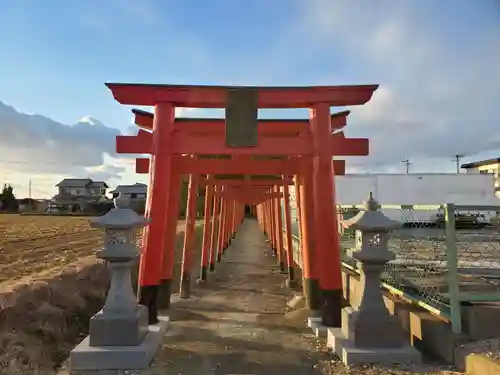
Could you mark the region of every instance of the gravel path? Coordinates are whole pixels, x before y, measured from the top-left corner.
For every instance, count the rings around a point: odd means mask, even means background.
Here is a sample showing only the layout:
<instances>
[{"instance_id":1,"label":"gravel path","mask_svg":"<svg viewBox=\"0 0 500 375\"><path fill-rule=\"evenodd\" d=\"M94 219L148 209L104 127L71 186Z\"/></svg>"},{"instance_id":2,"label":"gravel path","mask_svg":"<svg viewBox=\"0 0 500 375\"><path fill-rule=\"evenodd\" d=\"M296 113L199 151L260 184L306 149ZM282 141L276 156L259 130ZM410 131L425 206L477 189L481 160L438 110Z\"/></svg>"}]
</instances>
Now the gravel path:
<instances>
[{"instance_id":1,"label":"gravel path","mask_svg":"<svg viewBox=\"0 0 500 375\"><path fill-rule=\"evenodd\" d=\"M190 300L178 300L173 304L171 314L172 324L150 369L142 372L132 371L120 372L121 374L160 375L311 375L329 374L334 375L356 374L363 375L390 374L394 375L413 374L456 374L445 369L429 366L392 369L363 368L348 370L306 329L304 319L288 319L285 313L289 310L286 304L292 297L291 291L284 286L285 277L279 271L256 221L247 219L239 229L238 234L214 273L209 275L210 280L196 288ZM107 375L112 373L104 372L97 375Z\"/></svg>"},{"instance_id":2,"label":"gravel path","mask_svg":"<svg viewBox=\"0 0 500 375\"><path fill-rule=\"evenodd\" d=\"M215 273L207 284L197 290L196 296L188 301L179 301L173 307L172 316L173 324L163 346L147 375L179 374L188 375L203 374L212 375L247 374L264 375L367 374L446 374L446 370L430 366L406 369L384 369L368 368L349 371L320 344L307 330L303 321L287 320L284 313L288 311L286 303L293 295L284 285L285 278L278 270L265 242L263 235L255 221L247 220L242 225L235 240Z\"/></svg>"}]
</instances>

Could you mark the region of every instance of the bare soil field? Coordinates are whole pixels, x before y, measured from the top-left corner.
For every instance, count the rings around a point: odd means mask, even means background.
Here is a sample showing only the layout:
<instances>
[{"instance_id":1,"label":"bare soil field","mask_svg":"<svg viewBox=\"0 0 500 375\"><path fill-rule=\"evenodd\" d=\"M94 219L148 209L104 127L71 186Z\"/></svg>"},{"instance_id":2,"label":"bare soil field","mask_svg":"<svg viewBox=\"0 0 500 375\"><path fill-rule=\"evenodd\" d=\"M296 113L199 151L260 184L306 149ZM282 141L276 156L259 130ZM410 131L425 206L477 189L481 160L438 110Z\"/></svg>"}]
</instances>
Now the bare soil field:
<instances>
[{"instance_id":1,"label":"bare soil field","mask_svg":"<svg viewBox=\"0 0 500 375\"><path fill-rule=\"evenodd\" d=\"M10 287L36 279L49 277L61 273L68 264L89 256L93 257L97 248L102 244L103 232L98 229L94 229L90 227L88 218L76 217L25 216L19 215L0 215L0 291L5 291Z\"/></svg>"},{"instance_id":2,"label":"bare soil field","mask_svg":"<svg viewBox=\"0 0 500 375\"><path fill-rule=\"evenodd\" d=\"M108 284L108 274L102 262L95 257L95 251L102 246L103 230L90 228L88 217L0 215L0 375L35 374L39 375L52 374L55 370L67 357L70 350L88 333L88 319L103 306ZM179 220L176 250L178 263L182 246L184 223ZM200 237L199 232L193 267L198 267ZM176 264L176 276L180 273ZM179 285L176 279L174 285Z\"/></svg>"}]
</instances>

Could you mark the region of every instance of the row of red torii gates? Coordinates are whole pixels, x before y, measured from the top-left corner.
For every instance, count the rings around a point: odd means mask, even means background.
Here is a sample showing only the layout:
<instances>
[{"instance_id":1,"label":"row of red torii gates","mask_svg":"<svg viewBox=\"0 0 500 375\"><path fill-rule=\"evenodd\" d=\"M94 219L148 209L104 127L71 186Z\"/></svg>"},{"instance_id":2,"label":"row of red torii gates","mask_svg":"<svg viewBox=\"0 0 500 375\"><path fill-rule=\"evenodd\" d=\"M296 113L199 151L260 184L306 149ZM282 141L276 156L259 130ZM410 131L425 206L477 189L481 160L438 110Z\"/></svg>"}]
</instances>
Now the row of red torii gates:
<instances>
[{"instance_id":1,"label":"row of red torii gates","mask_svg":"<svg viewBox=\"0 0 500 375\"><path fill-rule=\"evenodd\" d=\"M302 285L309 309L320 310L325 326L340 326L343 302L340 263L340 248L335 207L334 175L344 174L345 162L332 157L368 155L368 138L345 138L343 131L349 111L331 114L330 107L360 105L370 100L378 85L295 87L257 87L162 85L107 83L117 102L127 105L154 106L154 114L139 110L133 110L139 130L136 136L117 136L117 153L150 154L150 158L136 158L136 173L149 173L146 213L152 223L144 229L139 272L139 303L148 307L150 324L158 322L158 308L169 308L175 260L174 251L182 176L189 175L187 214L181 276L181 297L189 297L195 228L197 190L205 186L205 205L200 280L205 280L222 256L245 214L245 208L258 219L269 238L282 271L287 271L290 284L296 283L292 248L289 185L295 185L301 239L302 265ZM258 108L309 108L310 120L258 120ZM175 107L208 108L225 108L226 119L202 118L175 118ZM284 203L284 224L281 212L281 198ZM283 237L283 223L287 234Z\"/></svg>"}]
</instances>

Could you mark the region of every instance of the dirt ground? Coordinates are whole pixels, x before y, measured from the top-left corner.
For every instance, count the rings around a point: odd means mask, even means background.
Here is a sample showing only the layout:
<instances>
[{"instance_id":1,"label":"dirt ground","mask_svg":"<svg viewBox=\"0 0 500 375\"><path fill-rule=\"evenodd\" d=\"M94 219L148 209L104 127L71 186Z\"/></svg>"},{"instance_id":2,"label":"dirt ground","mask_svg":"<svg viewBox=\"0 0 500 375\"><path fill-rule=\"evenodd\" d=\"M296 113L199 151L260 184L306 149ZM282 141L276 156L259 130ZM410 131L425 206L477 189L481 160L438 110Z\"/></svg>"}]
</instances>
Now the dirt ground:
<instances>
[{"instance_id":1,"label":"dirt ground","mask_svg":"<svg viewBox=\"0 0 500 375\"><path fill-rule=\"evenodd\" d=\"M241 227L233 243L226 253L222 262L206 283L196 288L191 300L178 300L173 305L170 313L172 324L150 369L143 371L123 371L85 372L85 375L114 375L119 374L138 375L196 375L200 374L215 375L291 375L344 375L349 374L370 375L437 374L457 374L446 367L431 364L414 367L410 366L387 369L371 367L348 370L305 328L306 315L300 311L290 311L286 303L293 297L293 292L285 286L285 275L281 274L260 230L255 221L247 220ZM57 375L67 375L66 371Z\"/></svg>"},{"instance_id":2,"label":"dirt ground","mask_svg":"<svg viewBox=\"0 0 500 375\"><path fill-rule=\"evenodd\" d=\"M70 351L88 332L88 319L103 306L108 283L108 275L102 262L95 257L95 252L102 244L103 234L102 230L90 228L89 218L75 217L65 217L6 215L0 215L0 375L34 374L41 375L54 373L56 366L64 362ZM176 248L178 261L182 247L184 223L179 221ZM195 258L199 260L199 230ZM176 264L176 275L180 274Z\"/></svg>"},{"instance_id":3,"label":"dirt ground","mask_svg":"<svg viewBox=\"0 0 500 375\"><path fill-rule=\"evenodd\" d=\"M90 227L88 218L81 217L47 216L34 216L12 215L0 215L0 291L5 291L11 286L25 282L31 282L35 279L46 278L60 274L68 264L87 256L93 256L95 249L101 245L103 236L102 231Z\"/></svg>"}]
</instances>

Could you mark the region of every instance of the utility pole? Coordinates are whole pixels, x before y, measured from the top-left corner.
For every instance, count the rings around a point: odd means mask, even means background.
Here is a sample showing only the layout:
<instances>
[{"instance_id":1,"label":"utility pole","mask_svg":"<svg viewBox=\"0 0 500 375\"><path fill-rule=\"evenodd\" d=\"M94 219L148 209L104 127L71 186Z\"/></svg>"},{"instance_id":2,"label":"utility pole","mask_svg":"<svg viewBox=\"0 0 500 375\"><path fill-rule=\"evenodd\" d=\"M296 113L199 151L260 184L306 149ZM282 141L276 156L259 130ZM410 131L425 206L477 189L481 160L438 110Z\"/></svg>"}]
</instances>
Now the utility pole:
<instances>
[{"instance_id":1,"label":"utility pole","mask_svg":"<svg viewBox=\"0 0 500 375\"><path fill-rule=\"evenodd\" d=\"M412 166L412 163L408 160L410 159L405 159L407 160L403 160L402 163L405 164L406 170L406 174L409 174L409 168L411 164Z\"/></svg>"},{"instance_id":2,"label":"utility pole","mask_svg":"<svg viewBox=\"0 0 500 375\"><path fill-rule=\"evenodd\" d=\"M461 159L466 155L460 154L456 154L453 160L456 164L456 173L459 174L460 172L460 163Z\"/></svg>"},{"instance_id":3,"label":"utility pole","mask_svg":"<svg viewBox=\"0 0 500 375\"><path fill-rule=\"evenodd\" d=\"M32 182L30 178L29 183L29 187L28 198L31 199L32 197Z\"/></svg>"}]
</instances>

